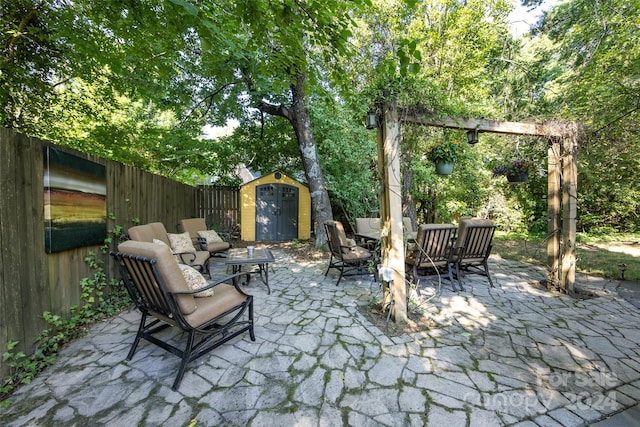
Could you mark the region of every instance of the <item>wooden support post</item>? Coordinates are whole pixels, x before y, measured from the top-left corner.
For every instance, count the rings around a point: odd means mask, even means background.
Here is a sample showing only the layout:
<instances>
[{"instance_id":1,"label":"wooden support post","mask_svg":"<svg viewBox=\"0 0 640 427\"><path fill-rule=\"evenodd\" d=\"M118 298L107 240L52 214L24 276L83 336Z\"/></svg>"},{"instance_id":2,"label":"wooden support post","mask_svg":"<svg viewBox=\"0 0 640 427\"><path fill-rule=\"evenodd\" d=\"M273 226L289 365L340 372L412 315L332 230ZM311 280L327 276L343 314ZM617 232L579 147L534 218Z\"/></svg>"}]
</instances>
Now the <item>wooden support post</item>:
<instances>
[{"instance_id":1,"label":"wooden support post","mask_svg":"<svg viewBox=\"0 0 640 427\"><path fill-rule=\"evenodd\" d=\"M388 102L383 105L382 138L378 138L379 163L382 167L381 174L383 178L381 196L381 234L382 256L381 266L392 269L394 276L393 283L384 283L385 286L389 286L393 303L391 307L391 317L397 322L404 322L408 321L407 314L404 255L404 246L402 216L402 195L399 143L399 122L396 102Z\"/></svg>"},{"instance_id":2,"label":"wooden support post","mask_svg":"<svg viewBox=\"0 0 640 427\"><path fill-rule=\"evenodd\" d=\"M547 197L548 211L548 229L547 254L548 276L547 274L548 285L554 288L560 288L560 239L561 219L560 215L561 209L560 198L561 190L561 159L560 154L561 148L560 141L554 137L549 145L548 152L548 193Z\"/></svg>"},{"instance_id":3,"label":"wooden support post","mask_svg":"<svg viewBox=\"0 0 640 427\"><path fill-rule=\"evenodd\" d=\"M569 294L573 294L574 290L576 262L575 250L577 215L577 163L576 158L578 142L578 133L574 131L571 135L563 140L563 148L562 165L563 169L562 196L562 237L563 247L562 254L561 285L563 290Z\"/></svg>"}]
</instances>

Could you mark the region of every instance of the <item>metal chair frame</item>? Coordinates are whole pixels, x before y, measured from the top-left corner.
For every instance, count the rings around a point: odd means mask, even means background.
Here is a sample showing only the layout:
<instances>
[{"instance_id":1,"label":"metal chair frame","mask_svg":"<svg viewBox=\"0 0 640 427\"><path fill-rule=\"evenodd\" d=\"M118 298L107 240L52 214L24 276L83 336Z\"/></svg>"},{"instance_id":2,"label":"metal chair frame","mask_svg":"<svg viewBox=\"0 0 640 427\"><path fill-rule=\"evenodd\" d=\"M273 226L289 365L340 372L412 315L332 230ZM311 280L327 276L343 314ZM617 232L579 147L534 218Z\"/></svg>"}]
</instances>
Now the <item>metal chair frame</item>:
<instances>
[{"instance_id":1,"label":"metal chair frame","mask_svg":"<svg viewBox=\"0 0 640 427\"><path fill-rule=\"evenodd\" d=\"M407 259L406 263L408 272L409 280L416 284L416 292L420 295L419 286L421 279L428 279L436 277L440 278L445 274L449 280L454 291L457 291L453 275L453 262L452 260L453 248L452 244L455 239L457 229L454 225L448 224L423 224L419 226L416 239L416 248L413 252L413 256Z\"/></svg>"},{"instance_id":2,"label":"metal chair frame","mask_svg":"<svg viewBox=\"0 0 640 427\"><path fill-rule=\"evenodd\" d=\"M346 241L346 236L340 222L336 221L327 221L324 225L330 252L330 260L325 274L325 278L331 268L339 269L340 274L336 286L338 285L343 277L361 275L373 275L377 282L377 266L375 256L376 251L371 251L364 247L360 246L351 246L340 243Z\"/></svg>"},{"instance_id":3,"label":"metal chair frame","mask_svg":"<svg viewBox=\"0 0 640 427\"><path fill-rule=\"evenodd\" d=\"M124 283L136 306L142 314L137 333L126 360L131 361L142 338L183 359L171 389L178 390L188 363L197 359L215 348L247 331L249 332L251 340L255 341L253 313L253 297L244 293L238 286L241 276L245 275L248 282L249 273L239 273L227 276L210 284L205 288L194 291L176 292L168 291L164 279L160 273L155 259L113 251L109 254L116 259ZM212 318L195 328L186 320L179 307L177 299L182 295L189 295L218 286L223 283L228 283L234 286L237 292L246 297L243 303ZM157 335L160 331L173 326L177 327L188 334L184 348L179 347L161 339ZM248 311L248 318L243 320L244 313Z\"/></svg>"},{"instance_id":4,"label":"metal chair frame","mask_svg":"<svg viewBox=\"0 0 640 427\"><path fill-rule=\"evenodd\" d=\"M492 248L492 240L496 228L495 225L485 224L473 224L473 221L466 224L466 230L460 232L462 240L456 244L456 246L453 257L455 268L455 277L458 281L461 289L463 289L462 272L466 272L470 274L477 274L485 276L488 280L491 287L494 287L489 270L488 261Z\"/></svg>"}]
</instances>

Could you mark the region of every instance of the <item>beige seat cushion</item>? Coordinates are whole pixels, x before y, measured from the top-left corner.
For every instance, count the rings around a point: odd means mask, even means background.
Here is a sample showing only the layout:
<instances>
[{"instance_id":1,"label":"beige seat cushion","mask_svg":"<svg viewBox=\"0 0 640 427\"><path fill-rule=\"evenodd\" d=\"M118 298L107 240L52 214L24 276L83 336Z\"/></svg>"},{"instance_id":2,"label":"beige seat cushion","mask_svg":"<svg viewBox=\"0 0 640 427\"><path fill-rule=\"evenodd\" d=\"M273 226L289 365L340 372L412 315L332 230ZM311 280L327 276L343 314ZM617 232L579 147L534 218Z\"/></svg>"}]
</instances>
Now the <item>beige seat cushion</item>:
<instances>
[{"instance_id":1,"label":"beige seat cushion","mask_svg":"<svg viewBox=\"0 0 640 427\"><path fill-rule=\"evenodd\" d=\"M364 248L359 246L355 246L343 250L343 259L346 261L363 261L372 257L371 252Z\"/></svg>"},{"instance_id":2,"label":"beige seat cushion","mask_svg":"<svg viewBox=\"0 0 640 427\"><path fill-rule=\"evenodd\" d=\"M156 223L152 223L135 226L128 229L128 234L130 239L138 241L147 242L152 243L154 238L162 241L168 245L170 245L167 235L167 231L163 224L159 222L154 222Z\"/></svg>"},{"instance_id":3,"label":"beige seat cushion","mask_svg":"<svg viewBox=\"0 0 640 427\"><path fill-rule=\"evenodd\" d=\"M212 230L206 230L202 231L198 231L197 234L200 237L206 239L206 248L210 253L217 252L221 252L229 249L230 245L228 242L226 242L220 237L216 231Z\"/></svg>"},{"instance_id":4,"label":"beige seat cushion","mask_svg":"<svg viewBox=\"0 0 640 427\"><path fill-rule=\"evenodd\" d=\"M192 238L196 238L198 235L198 231L203 231L208 229L204 218L189 218L187 219L183 219L179 221L180 228L182 232L188 232Z\"/></svg>"},{"instance_id":5,"label":"beige seat cushion","mask_svg":"<svg viewBox=\"0 0 640 427\"><path fill-rule=\"evenodd\" d=\"M369 235L375 235L380 233L380 218L356 218L356 227L357 233Z\"/></svg>"},{"instance_id":6,"label":"beige seat cushion","mask_svg":"<svg viewBox=\"0 0 640 427\"><path fill-rule=\"evenodd\" d=\"M131 240L121 243L118 247L118 252L155 259L158 270L164 281L168 292L184 292L190 290L178 265L173 256L169 247L148 242L143 242ZM177 295L176 299L181 312L186 315L193 313L196 309L196 303L193 295Z\"/></svg>"},{"instance_id":7,"label":"beige seat cushion","mask_svg":"<svg viewBox=\"0 0 640 427\"><path fill-rule=\"evenodd\" d=\"M185 317L191 326L197 327L220 315L221 315L245 302L248 297L238 292L235 287L225 284L220 284L215 287L215 295L208 297L198 299L198 305L196 310Z\"/></svg>"},{"instance_id":8,"label":"beige seat cushion","mask_svg":"<svg viewBox=\"0 0 640 427\"><path fill-rule=\"evenodd\" d=\"M227 242L222 241L224 242L206 244L207 245L206 249L210 252L212 253L217 252L222 252L230 248L230 244Z\"/></svg>"}]
</instances>

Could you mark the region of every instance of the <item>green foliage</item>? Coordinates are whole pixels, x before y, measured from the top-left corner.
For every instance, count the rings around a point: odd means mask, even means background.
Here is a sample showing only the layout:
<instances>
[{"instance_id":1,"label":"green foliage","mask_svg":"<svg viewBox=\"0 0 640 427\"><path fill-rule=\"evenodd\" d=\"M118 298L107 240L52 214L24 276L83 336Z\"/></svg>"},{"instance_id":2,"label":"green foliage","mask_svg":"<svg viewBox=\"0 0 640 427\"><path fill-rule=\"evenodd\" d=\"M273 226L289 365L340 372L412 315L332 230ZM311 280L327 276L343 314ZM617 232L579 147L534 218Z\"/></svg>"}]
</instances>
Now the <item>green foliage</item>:
<instances>
[{"instance_id":1,"label":"green foliage","mask_svg":"<svg viewBox=\"0 0 640 427\"><path fill-rule=\"evenodd\" d=\"M320 158L328 191L331 197L333 208L340 217L344 216L353 225L355 217L367 217L373 210L377 210L378 200L378 185L376 163L376 147L374 139L375 134L364 129L359 120L353 118L346 109L336 105L326 105L319 102L314 104L312 111L312 119L314 126L314 132L318 135L318 154Z\"/></svg>"},{"instance_id":2,"label":"green foliage","mask_svg":"<svg viewBox=\"0 0 640 427\"><path fill-rule=\"evenodd\" d=\"M426 0L333 0L305 3L277 0L232 1L174 0L158 4L102 0L59 2L17 0L0 2L2 19L0 75L0 125L192 184L216 175L221 183L234 184L233 168L241 162L263 172L279 169L297 177L304 168L294 133L286 120L257 116L255 107L265 101L276 107L291 105L291 86L295 76L306 76L305 92L315 121L332 112L323 105L337 104L339 113L355 126L369 109L390 100L438 116L544 121L552 115L583 122L590 129L578 152L580 227L585 230L637 230L640 193L634 175L640 167L637 99L640 64L640 39L636 36L640 4L623 0L566 0L551 9L533 34L514 40L506 21L513 2L505 0ZM419 161L409 160L418 179L414 192L426 218L449 216L448 209L473 214L495 208L480 196L451 188L443 182L474 188L492 186L481 171L494 158L511 158L515 140L501 136L492 148L475 147L481 156L465 154L450 178L437 178ZM336 205L349 216L371 210L378 190L369 149L370 137L362 137L368 142L360 161L348 164L363 173L350 172L342 178L334 164L323 164ZM499 187L505 224L518 217L517 228L538 228L545 215L538 182L530 182L515 192ZM359 134L343 136L324 123L313 124L314 137L321 145L320 160L332 163L350 157L349 148L336 148L340 144L358 144ZM241 124L232 136L210 140L200 137L204 124L223 126L233 117ZM426 143L404 138L402 157L423 159L427 152ZM537 143L531 160L543 165L545 145Z\"/></svg>"},{"instance_id":3,"label":"green foliage","mask_svg":"<svg viewBox=\"0 0 640 427\"><path fill-rule=\"evenodd\" d=\"M620 250L626 247L635 249L631 243L640 240L639 234L609 232L602 234L591 234L577 233L576 254L579 260L576 266L578 272L616 279L621 279L621 271L620 264L626 264L625 279L630 280L640 280L640 260L631 253ZM502 258L541 265L547 265L547 241L549 237L546 233L515 233L495 232L493 251Z\"/></svg>"},{"instance_id":4,"label":"green foliage","mask_svg":"<svg viewBox=\"0 0 640 427\"><path fill-rule=\"evenodd\" d=\"M101 319L115 315L131 304L130 298L124 287L116 280L108 281L102 265L103 261L91 252L84 260L94 272L93 277L82 279L80 283L82 304L78 306L72 306L68 318L48 312L43 312L43 318L49 326L41 332L35 341L35 349L32 354L28 355L21 351L13 352L19 341L11 341L7 343L7 350L3 355L3 361L10 369L9 375L5 378L0 387L0 406L7 406L12 403L6 398L21 384L28 384L41 371L54 362L58 351L67 343L83 335L91 324ZM113 232L118 235L118 230Z\"/></svg>"},{"instance_id":5,"label":"green foliage","mask_svg":"<svg viewBox=\"0 0 640 427\"><path fill-rule=\"evenodd\" d=\"M427 156L429 160L436 162L454 162L464 153L465 145L459 141L455 140L449 140L446 139L438 141L434 141L427 146Z\"/></svg>"},{"instance_id":6,"label":"green foliage","mask_svg":"<svg viewBox=\"0 0 640 427\"><path fill-rule=\"evenodd\" d=\"M579 204L581 210L578 227L583 230L602 230L635 231L639 229L637 171L640 167L638 120L640 112L638 105L640 70L640 40L637 36L638 18L640 14L640 3L636 1L612 0L597 2L586 0L572 0L563 2L549 11L536 33L539 38L547 37L554 43L547 46L547 56L555 60L561 72L554 75L546 85L548 89L546 93L553 113L585 124L590 130L580 142L581 146L578 155Z\"/></svg>"},{"instance_id":7,"label":"green foliage","mask_svg":"<svg viewBox=\"0 0 640 427\"><path fill-rule=\"evenodd\" d=\"M267 115L261 116L254 110L253 114L248 115L230 135L219 138L219 142L230 148L226 160L226 164L233 167L243 164L255 172L259 171L266 174L278 170L294 177L299 177L303 167L298 144L290 124L285 118Z\"/></svg>"}]
</instances>

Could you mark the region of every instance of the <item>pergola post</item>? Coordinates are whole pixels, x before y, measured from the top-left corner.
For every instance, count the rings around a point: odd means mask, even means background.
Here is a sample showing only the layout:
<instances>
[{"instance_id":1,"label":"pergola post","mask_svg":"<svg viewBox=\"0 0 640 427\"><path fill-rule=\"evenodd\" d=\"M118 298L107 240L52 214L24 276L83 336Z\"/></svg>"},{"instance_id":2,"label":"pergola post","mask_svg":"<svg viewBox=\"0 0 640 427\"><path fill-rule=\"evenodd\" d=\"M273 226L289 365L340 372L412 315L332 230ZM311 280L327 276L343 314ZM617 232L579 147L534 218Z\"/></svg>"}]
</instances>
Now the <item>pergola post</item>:
<instances>
[{"instance_id":1,"label":"pergola post","mask_svg":"<svg viewBox=\"0 0 640 427\"><path fill-rule=\"evenodd\" d=\"M402 195L399 142L399 124L397 106L396 101L384 103L383 108L381 128L382 132L378 134L378 161L381 179L380 211L381 225L381 267L389 269L393 272L393 282L383 281L385 303L390 303L391 317L397 322L404 322L408 321L407 312L405 276L403 227L402 218Z\"/></svg>"},{"instance_id":2,"label":"pergola post","mask_svg":"<svg viewBox=\"0 0 640 427\"><path fill-rule=\"evenodd\" d=\"M577 161L576 157L578 144L578 133L575 131L563 139L562 174L562 201L563 205L562 220L562 240L563 244L562 257L562 263L560 283L561 287L566 293L573 294L574 290L576 264L575 247L577 220Z\"/></svg>"},{"instance_id":3,"label":"pergola post","mask_svg":"<svg viewBox=\"0 0 640 427\"><path fill-rule=\"evenodd\" d=\"M550 236L547 247L547 256L549 267L548 279L551 285L572 294L574 288L576 263L575 248L577 213L577 168L576 157L580 131L578 123L563 126L553 122L546 124L495 121L484 119L462 118L437 118L431 113L417 113L411 109L402 108L402 122L425 126L433 126L459 130L545 137L551 140L548 152L548 227ZM399 142L400 124L397 103L388 102L383 105L382 120L378 127L377 141L378 147L378 162L381 184L380 204L382 261L380 266L392 269L394 282L383 282L383 302L388 305L395 321L407 321L407 316L402 219L402 207Z\"/></svg>"},{"instance_id":4,"label":"pergola post","mask_svg":"<svg viewBox=\"0 0 640 427\"><path fill-rule=\"evenodd\" d=\"M548 218L547 263L548 267L547 280L550 285L554 287L560 287L560 254L561 232L561 158L560 154L561 146L559 138L552 138L548 148L548 162L547 166L548 178L547 182L548 190L547 198Z\"/></svg>"}]
</instances>

